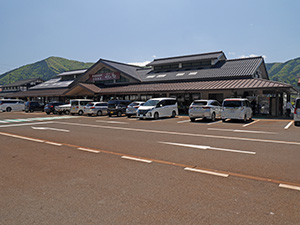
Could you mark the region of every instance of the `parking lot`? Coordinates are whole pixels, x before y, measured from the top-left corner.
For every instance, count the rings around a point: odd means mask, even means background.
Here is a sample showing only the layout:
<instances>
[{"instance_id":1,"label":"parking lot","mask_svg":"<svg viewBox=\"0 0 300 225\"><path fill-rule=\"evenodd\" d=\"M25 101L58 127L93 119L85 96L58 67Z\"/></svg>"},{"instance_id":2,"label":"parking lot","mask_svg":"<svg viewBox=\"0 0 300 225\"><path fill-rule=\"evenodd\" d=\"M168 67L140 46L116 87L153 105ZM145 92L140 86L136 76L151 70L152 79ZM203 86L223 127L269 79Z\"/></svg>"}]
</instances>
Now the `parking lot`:
<instances>
[{"instance_id":1,"label":"parking lot","mask_svg":"<svg viewBox=\"0 0 300 225\"><path fill-rule=\"evenodd\" d=\"M295 127L292 120L255 119L249 122L197 120L191 123L187 116L154 120L140 120L136 118L100 116L96 117L47 115L41 112L33 113L14 112L0 114L0 139L1 199L0 224L298 224L300 220L300 163L300 127Z\"/></svg>"}]
</instances>

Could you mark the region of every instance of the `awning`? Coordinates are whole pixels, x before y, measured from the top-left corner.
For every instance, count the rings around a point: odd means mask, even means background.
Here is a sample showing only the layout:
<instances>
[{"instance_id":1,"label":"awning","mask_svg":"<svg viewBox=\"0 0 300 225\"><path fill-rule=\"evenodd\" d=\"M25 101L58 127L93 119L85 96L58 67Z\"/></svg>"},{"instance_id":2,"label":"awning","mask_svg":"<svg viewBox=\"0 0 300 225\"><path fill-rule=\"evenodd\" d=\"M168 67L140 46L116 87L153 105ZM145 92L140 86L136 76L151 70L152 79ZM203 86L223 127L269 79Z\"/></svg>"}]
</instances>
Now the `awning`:
<instances>
[{"instance_id":1,"label":"awning","mask_svg":"<svg viewBox=\"0 0 300 225\"><path fill-rule=\"evenodd\" d=\"M288 84L262 79L254 78L256 79L245 79L225 80L205 81L189 82L167 83L140 84L136 85L131 85L119 87L105 88L101 89L101 94L129 94L144 93L165 92L194 91L217 90L226 90L249 89L261 89L266 90L283 89L287 90L291 92L297 92L297 90L293 88L293 86Z\"/></svg>"}]
</instances>

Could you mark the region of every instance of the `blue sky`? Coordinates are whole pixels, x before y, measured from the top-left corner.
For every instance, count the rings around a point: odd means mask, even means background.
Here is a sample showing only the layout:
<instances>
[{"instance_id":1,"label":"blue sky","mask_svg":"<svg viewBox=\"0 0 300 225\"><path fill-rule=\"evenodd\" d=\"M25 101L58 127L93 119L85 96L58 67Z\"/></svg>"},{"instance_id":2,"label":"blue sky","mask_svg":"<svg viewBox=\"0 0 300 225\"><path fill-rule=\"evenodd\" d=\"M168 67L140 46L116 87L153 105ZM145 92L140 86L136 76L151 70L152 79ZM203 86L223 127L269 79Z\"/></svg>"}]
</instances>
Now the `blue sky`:
<instances>
[{"instance_id":1,"label":"blue sky","mask_svg":"<svg viewBox=\"0 0 300 225\"><path fill-rule=\"evenodd\" d=\"M300 1L296 0L226 0L203 1L199 0L113 0L109 1L95 0L12 0L7 1L1 0L0 7L0 74L21 66L39 61L52 56L56 56L86 62L95 62L101 58L127 63L151 61L156 58L202 53L223 50L228 58L236 58L254 55L264 56L267 63L276 62L283 62L300 56L300 31L299 27L300 15Z\"/></svg>"}]
</instances>

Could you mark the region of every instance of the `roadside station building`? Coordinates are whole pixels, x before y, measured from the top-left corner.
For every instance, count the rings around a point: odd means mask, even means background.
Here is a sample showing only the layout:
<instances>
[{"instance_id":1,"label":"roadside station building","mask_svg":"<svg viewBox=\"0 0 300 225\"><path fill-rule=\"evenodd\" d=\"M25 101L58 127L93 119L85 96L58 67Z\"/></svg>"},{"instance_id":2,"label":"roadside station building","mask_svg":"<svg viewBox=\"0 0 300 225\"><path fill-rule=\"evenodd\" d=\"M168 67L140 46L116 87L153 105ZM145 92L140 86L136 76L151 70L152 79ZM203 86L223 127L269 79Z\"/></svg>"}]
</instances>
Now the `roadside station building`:
<instances>
[{"instance_id":1,"label":"roadside station building","mask_svg":"<svg viewBox=\"0 0 300 225\"><path fill-rule=\"evenodd\" d=\"M269 114L276 116L283 115L283 107L285 103L285 99L292 93L298 92L291 85L269 80L263 57L255 57L240 59L227 59L223 51L200 54L166 58L156 59L150 63L145 67L141 67L123 63L102 59L97 62L87 70L72 71L59 74L57 78L36 86L16 97L43 97L48 100L61 100L66 101L72 98L91 98L106 101L110 99L145 100L155 97L176 97L178 102L180 113L187 113L188 107L193 100L198 99L215 99L221 102L224 98L233 97L240 97L247 98L254 103L256 113Z\"/></svg>"}]
</instances>

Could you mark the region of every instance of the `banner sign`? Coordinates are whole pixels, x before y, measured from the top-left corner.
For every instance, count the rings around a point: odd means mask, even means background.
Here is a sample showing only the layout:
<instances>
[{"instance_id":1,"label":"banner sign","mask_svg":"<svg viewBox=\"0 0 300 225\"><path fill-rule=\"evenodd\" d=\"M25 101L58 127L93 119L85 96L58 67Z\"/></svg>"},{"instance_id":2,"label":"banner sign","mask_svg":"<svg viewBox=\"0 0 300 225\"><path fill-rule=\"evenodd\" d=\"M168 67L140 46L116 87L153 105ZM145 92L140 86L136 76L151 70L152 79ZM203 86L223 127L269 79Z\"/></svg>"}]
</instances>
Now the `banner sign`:
<instances>
[{"instance_id":1,"label":"banner sign","mask_svg":"<svg viewBox=\"0 0 300 225\"><path fill-rule=\"evenodd\" d=\"M111 72L109 73L105 73L90 75L90 80L94 82L96 81L109 80L115 80L120 79L120 73L118 72Z\"/></svg>"}]
</instances>

